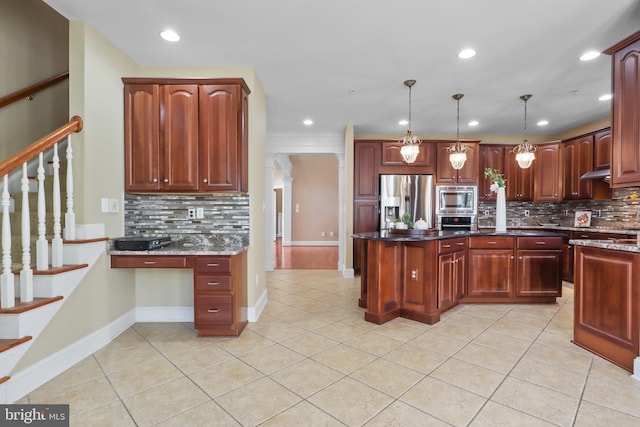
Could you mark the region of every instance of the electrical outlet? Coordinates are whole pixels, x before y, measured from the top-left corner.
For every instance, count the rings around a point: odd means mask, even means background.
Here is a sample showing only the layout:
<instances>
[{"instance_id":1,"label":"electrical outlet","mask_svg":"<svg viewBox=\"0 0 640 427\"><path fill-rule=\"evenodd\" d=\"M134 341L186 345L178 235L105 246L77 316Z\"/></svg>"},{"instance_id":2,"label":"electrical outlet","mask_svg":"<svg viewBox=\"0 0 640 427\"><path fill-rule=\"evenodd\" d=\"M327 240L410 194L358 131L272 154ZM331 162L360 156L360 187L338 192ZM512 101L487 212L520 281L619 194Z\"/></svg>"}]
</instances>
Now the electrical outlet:
<instances>
[{"instance_id":1,"label":"electrical outlet","mask_svg":"<svg viewBox=\"0 0 640 427\"><path fill-rule=\"evenodd\" d=\"M109 199L107 198L101 198L101 212L104 213L108 213L109 211Z\"/></svg>"},{"instance_id":2,"label":"electrical outlet","mask_svg":"<svg viewBox=\"0 0 640 427\"><path fill-rule=\"evenodd\" d=\"M595 213L595 217L601 217L601 210L596 210Z\"/></svg>"},{"instance_id":3,"label":"electrical outlet","mask_svg":"<svg viewBox=\"0 0 640 427\"><path fill-rule=\"evenodd\" d=\"M202 207L198 207L197 209L196 207L196 219L203 219L204 217L204 209Z\"/></svg>"},{"instance_id":4,"label":"electrical outlet","mask_svg":"<svg viewBox=\"0 0 640 427\"><path fill-rule=\"evenodd\" d=\"M109 199L109 212L111 213L115 213L119 212L119 203L118 199Z\"/></svg>"},{"instance_id":5,"label":"electrical outlet","mask_svg":"<svg viewBox=\"0 0 640 427\"><path fill-rule=\"evenodd\" d=\"M334 233L332 230L329 235L331 236L329 237L334 237Z\"/></svg>"},{"instance_id":6,"label":"electrical outlet","mask_svg":"<svg viewBox=\"0 0 640 427\"><path fill-rule=\"evenodd\" d=\"M326 234L323 230L321 233L321 237L325 237L326 235Z\"/></svg>"},{"instance_id":7,"label":"electrical outlet","mask_svg":"<svg viewBox=\"0 0 640 427\"><path fill-rule=\"evenodd\" d=\"M196 219L196 208L188 208L187 214L187 218L190 219Z\"/></svg>"},{"instance_id":8,"label":"electrical outlet","mask_svg":"<svg viewBox=\"0 0 640 427\"><path fill-rule=\"evenodd\" d=\"M483 214L485 215L483 216L489 216L489 210L484 210Z\"/></svg>"},{"instance_id":9,"label":"electrical outlet","mask_svg":"<svg viewBox=\"0 0 640 427\"><path fill-rule=\"evenodd\" d=\"M527 217L529 216L529 210L524 210L524 216Z\"/></svg>"},{"instance_id":10,"label":"electrical outlet","mask_svg":"<svg viewBox=\"0 0 640 427\"><path fill-rule=\"evenodd\" d=\"M569 216L568 210L565 210L565 216Z\"/></svg>"}]
</instances>

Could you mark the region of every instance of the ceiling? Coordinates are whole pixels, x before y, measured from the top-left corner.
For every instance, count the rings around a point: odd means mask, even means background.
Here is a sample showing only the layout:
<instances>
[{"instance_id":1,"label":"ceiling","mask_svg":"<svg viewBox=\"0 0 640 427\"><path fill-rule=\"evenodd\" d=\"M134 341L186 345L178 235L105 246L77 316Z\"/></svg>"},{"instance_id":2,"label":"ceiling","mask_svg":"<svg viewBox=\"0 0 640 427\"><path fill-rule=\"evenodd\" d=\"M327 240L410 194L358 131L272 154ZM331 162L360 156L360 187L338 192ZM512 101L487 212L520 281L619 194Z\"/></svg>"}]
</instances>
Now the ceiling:
<instances>
[{"instance_id":1,"label":"ceiling","mask_svg":"<svg viewBox=\"0 0 640 427\"><path fill-rule=\"evenodd\" d=\"M609 116L610 102L597 101L599 96L610 92L611 59L606 54L586 63L577 59L586 50L601 51L640 29L640 0L458 0L454 1L412 0L331 0L317 1L295 0L44 0L69 20L84 20L142 66L254 66L267 95L267 133L273 134L343 133L346 124L354 124L356 134L403 134L408 128L397 123L408 116L409 91L402 82L407 79L418 80L412 91L412 129L422 136L456 133L456 104L451 95L459 93L466 95L460 102L461 138L468 134L522 134L524 118L523 94L534 94L528 104L528 134L554 135ZM158 33L170 27L182 36L178 43L162 41ZM478 51L476 56L464 61L457 57L458 52L468 46ZM535 125L541 118L550 121L546 128ZM481 124L471 129L467 123L474 118ZM301 124L306 117L315 121L311 127Z\"/></svg>"}]
</instances>

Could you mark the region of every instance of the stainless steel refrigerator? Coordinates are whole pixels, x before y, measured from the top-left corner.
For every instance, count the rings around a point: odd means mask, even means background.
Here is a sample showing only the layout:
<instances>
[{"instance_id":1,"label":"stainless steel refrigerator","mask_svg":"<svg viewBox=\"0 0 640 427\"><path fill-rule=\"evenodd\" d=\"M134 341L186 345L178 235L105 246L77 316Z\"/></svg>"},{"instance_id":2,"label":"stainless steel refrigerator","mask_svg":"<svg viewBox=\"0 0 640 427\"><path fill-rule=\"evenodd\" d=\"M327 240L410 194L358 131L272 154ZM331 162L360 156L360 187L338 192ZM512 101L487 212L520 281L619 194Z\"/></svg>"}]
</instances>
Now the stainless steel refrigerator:
<instances>
[{"instance_id":1,"label":"stainless steel refrigerator","mask_svg":"<svg viewBox=\"0 0 640 427\"><path fill-rule=\"evenodd\" d=\"M428 228L433 228L434 191L432 175L380 175L380 230L390 229L390 224L399 218L403 217L405 213L409 213L412 222L422 219L427 222Z\"/></svg>"}]
</instances>

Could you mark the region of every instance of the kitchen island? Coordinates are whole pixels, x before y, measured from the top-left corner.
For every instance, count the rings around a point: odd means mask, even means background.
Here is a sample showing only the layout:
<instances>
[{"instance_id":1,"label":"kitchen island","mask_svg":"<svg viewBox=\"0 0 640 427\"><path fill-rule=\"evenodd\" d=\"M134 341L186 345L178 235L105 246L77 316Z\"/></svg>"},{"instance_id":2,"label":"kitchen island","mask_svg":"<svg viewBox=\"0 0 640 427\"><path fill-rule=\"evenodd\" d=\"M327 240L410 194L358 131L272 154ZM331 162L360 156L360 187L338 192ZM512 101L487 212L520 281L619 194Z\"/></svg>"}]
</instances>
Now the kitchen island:
<instances>
[{"instance_id":1,"label":"kitchen island","mask_svg":"<svg viewBox=\"0 0 640 427\"><path fill-rule=\"evenodd\" d=\"M363 245L360 306L366 308L365 319L374 323L381 324L400 316L425 323L432 324L439 321L441 313L460 303L555 303L557 297L562 296L562 234L544 231L514 231L503 233L496 233L492 231L438 231L426 232L422 235L383 232L355 234L352 238L361 240Z\"/></svg>"},{"instance_id":2,"label":"kitchen island","mask_svg":"<svg viewBox=\"0 0 640 427\"><path fill-rule=\"evenodd\" d=\"M634 377L640 378L640 249L635 240L627 239L618 240L570 240L575 246L575 268L574 343L634 373Z\"/></svg>"}]
</instances>

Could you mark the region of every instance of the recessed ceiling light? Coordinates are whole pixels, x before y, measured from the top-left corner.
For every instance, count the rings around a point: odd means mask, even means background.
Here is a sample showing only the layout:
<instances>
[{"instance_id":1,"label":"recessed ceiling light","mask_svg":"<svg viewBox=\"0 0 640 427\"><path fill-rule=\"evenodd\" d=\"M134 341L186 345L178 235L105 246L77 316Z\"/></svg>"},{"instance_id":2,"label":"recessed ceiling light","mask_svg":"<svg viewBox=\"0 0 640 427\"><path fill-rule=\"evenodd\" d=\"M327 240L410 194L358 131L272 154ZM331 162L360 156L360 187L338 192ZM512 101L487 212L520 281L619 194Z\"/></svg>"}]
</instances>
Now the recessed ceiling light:
<instances>
[{"instance_id":1,"label":"recessed ceiling light","mask_svg":"<svg viewBox=\"0 0 640 427\"><path fill-rule=\"evenodd\" d=\"M541 120L537 122L537 125L540 126L545 126L549 124L549 121L547 120Z\"/></svg>"},{"instance_id":2,"label":"recessed ceiling light","mask_svg":"<svg viewBox=\"0 0 640 427\"><path fill-rule=\"evenodd\" d=\"M473 120L469 122L468 125L472 127L479 125L479 122L477 120Z\"/></svg>"},{"instance_id":3,"label":"recessed ceiling light","mask_svg":"<svg viewBox=\"0 0 640 427\"><path fill-rule=\"evenodd\" d=\"M459 52L458 57L458 58L463 59L467 59L472 57L476 55L476 51L475 50L470 48L466 48Z\"/></svg>"},{"instance_id":4,"label":"recessed ceiling light","mask_svg":"<svg viewBox=\"0 0 640 427\"><path fill-rule=\"evenodd\" d=\"M405 119L401 119L398 123L400 126L404 126L408 125L409 121Z\"/></svg>"},{"instance_id":5,"label":"recessed ceiling light","mask_svg":"<svg viewBox=\"0 0 640 427\"><path fill-rule=\"evenodd\" d=\"M588 51L584 53L579 57L580 60L585 61L591 60L597 58L600 54L600 52L594 51Z\"/></svg>"},{"instance_id":6,"label":"recessed ceiling light","mask_svg":"<svg viewBox=\"0 0 640 427\"><path fill-rule=\"evenodd\" d=\"M303 124L307 126L311 126L313 123L314 122L310 119L305 119L303 122Z\"/></svg>"},{"instance_id":7,"label":"recessed ceiling light","mask_svg":"<svg viewBox=\"0 0 640 427\"><path fill-rule=\"evenodd\" d=\"M610 94L603 94L605 95L601 95L598 99L600 101L607 101L612 99L612 95Z\"/></svg>"},{"instance_id":8,"label":"recessed ceiling light","mask_svg":"<svg viewBox=\"0 0 640 427\"><path fill-rule=\"evenodd\" d=\"M180 40L180 36L174 31L169 29L160 33L160 35L164 40L172 42L176 42Z\"/></svg>"}]
</instances>

